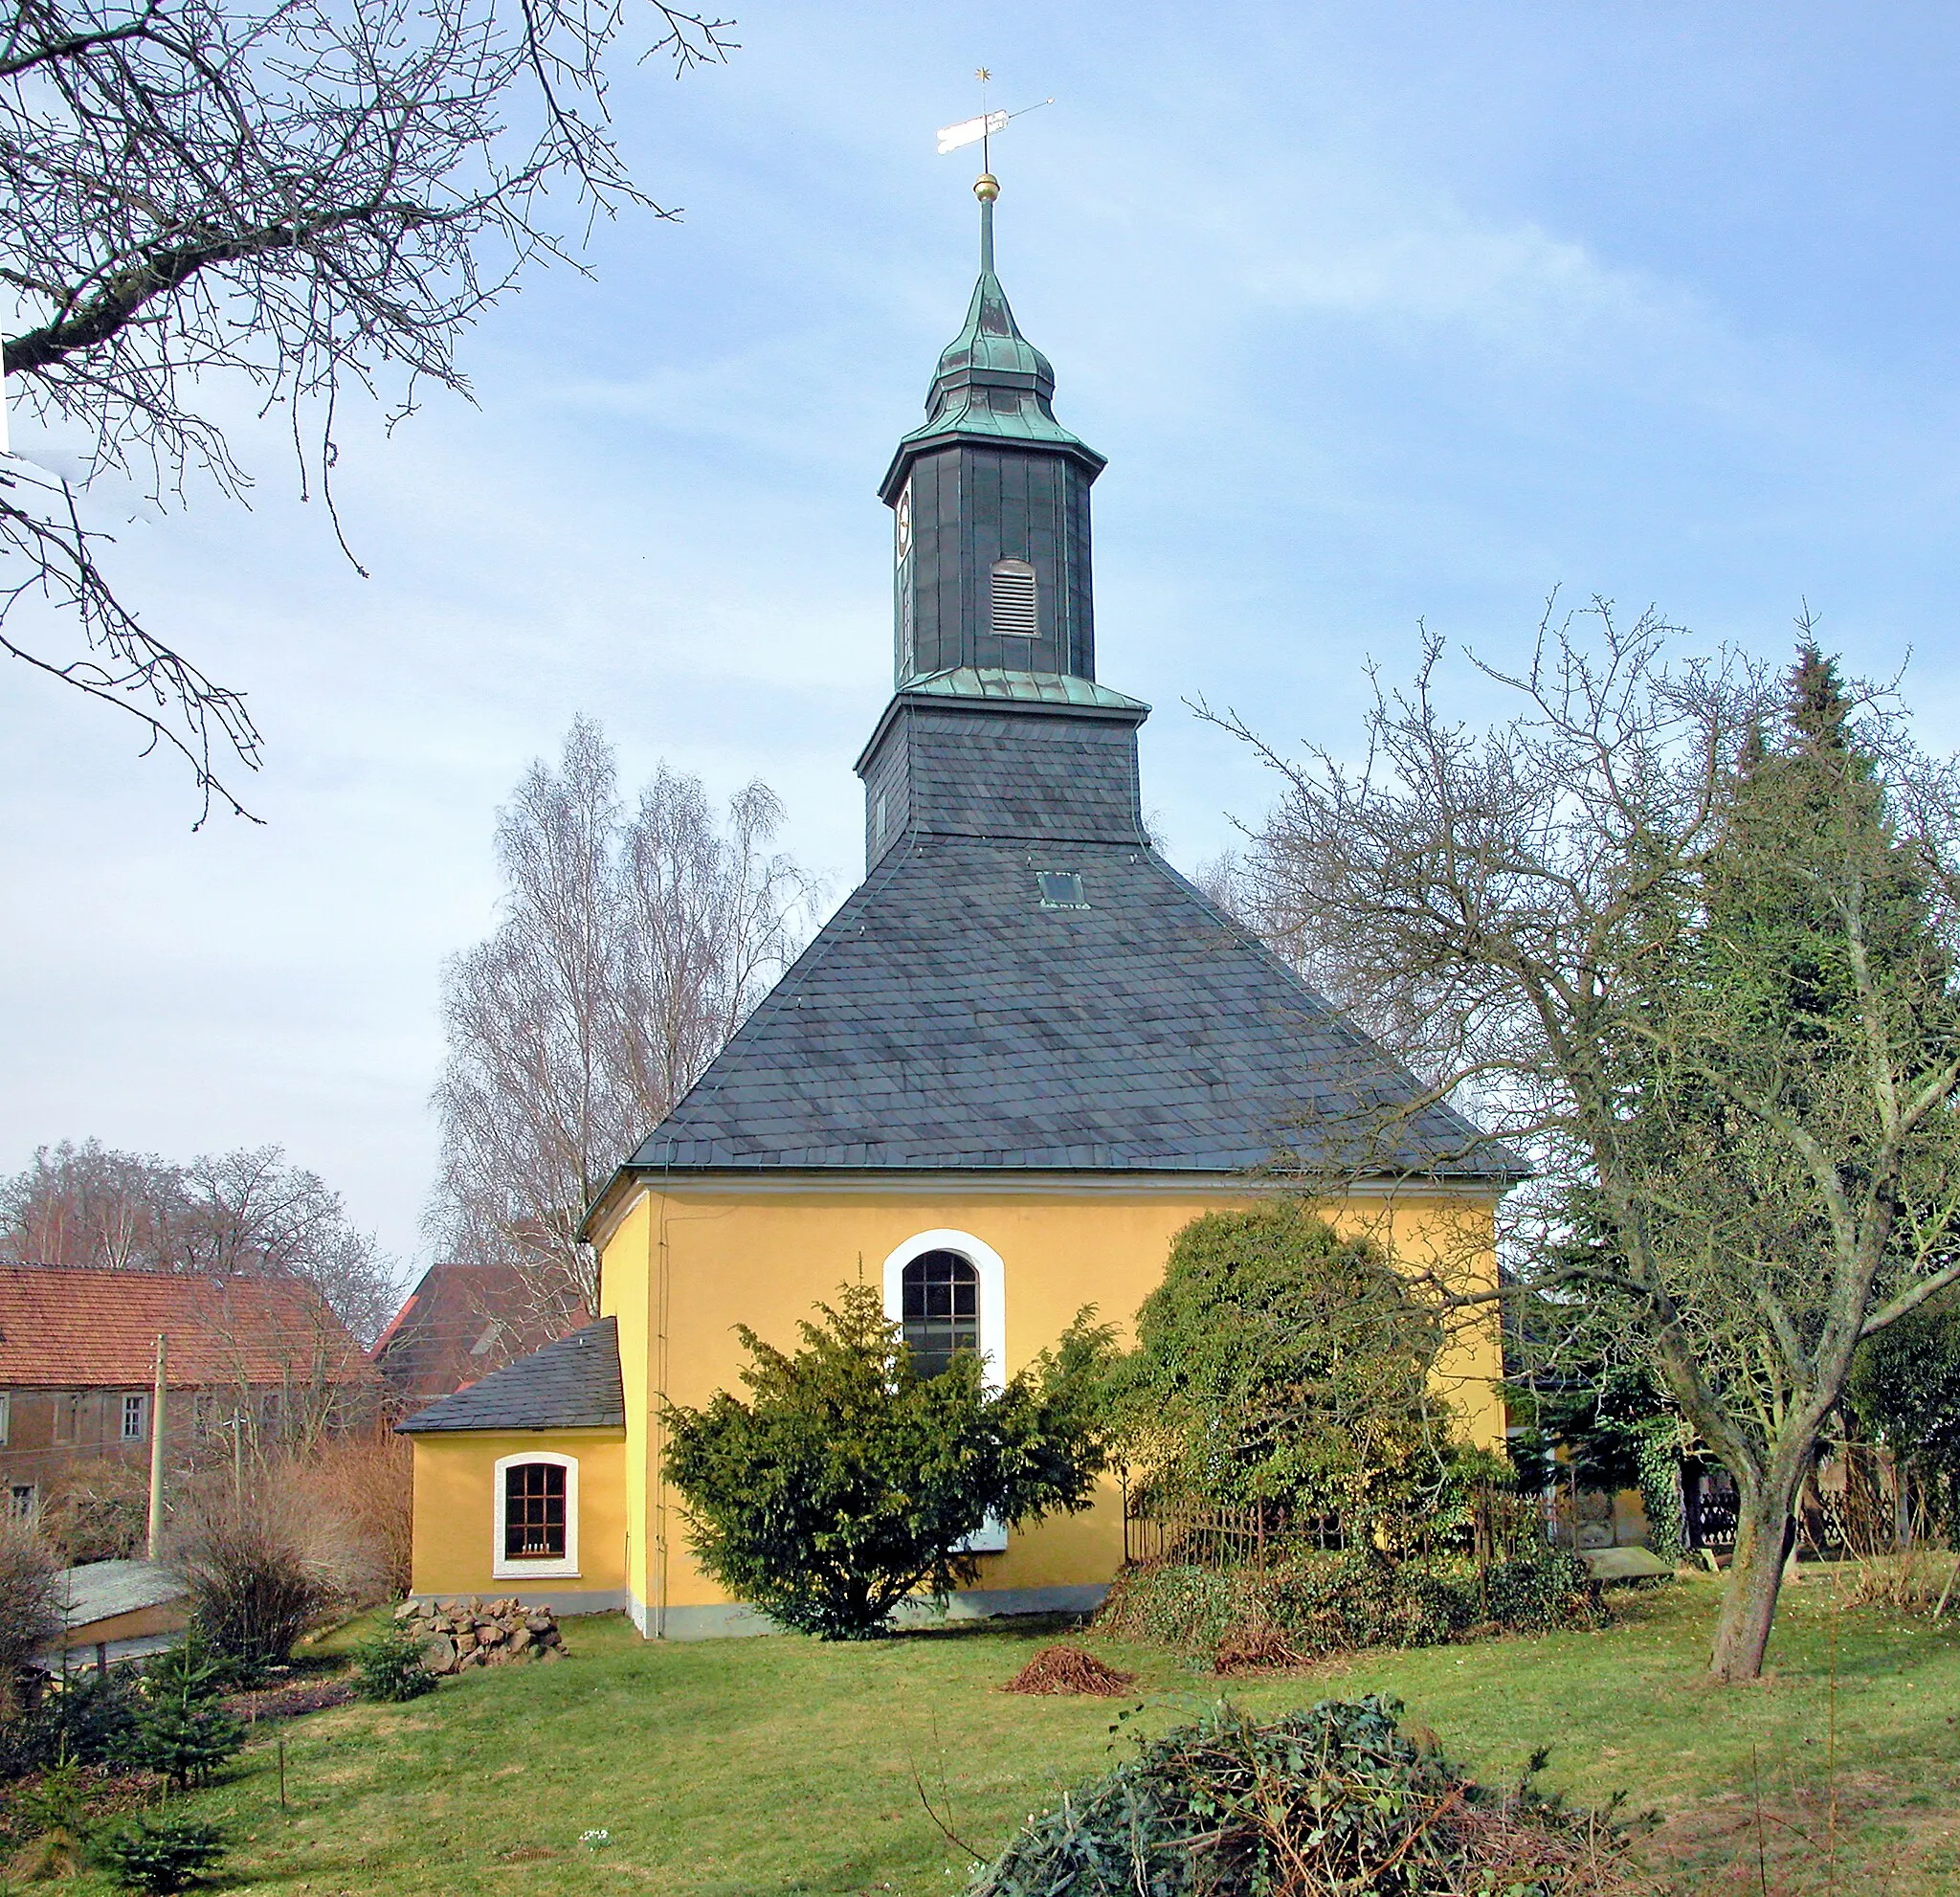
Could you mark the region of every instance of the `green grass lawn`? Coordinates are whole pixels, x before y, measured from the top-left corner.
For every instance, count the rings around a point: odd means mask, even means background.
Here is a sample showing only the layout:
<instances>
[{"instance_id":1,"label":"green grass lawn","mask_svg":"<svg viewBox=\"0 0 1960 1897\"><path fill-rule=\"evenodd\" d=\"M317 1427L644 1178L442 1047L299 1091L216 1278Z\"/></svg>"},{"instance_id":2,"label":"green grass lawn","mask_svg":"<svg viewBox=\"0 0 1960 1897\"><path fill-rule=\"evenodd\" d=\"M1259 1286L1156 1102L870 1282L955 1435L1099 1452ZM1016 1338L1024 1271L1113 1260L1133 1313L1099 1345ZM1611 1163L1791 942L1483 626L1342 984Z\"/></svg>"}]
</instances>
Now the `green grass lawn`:
<instances>
[{"instance_id":1,"label":"green grass lawn","mask_svg":"<svg viewBox=\"0 0 1960 1897\"><path fill-rule=\"evenodd\" d=\"M657 1892L668 1897L958 1890L968 1864L921 1810L915 1774L955 1834L991 1854L1019 1820L1122 1753L1130 1731L1191 1718L1216 1696L1220 1684L1164 1651L1093 1640L1102 1658L1141 1675L1126 1702L1024 1698L996 1690L1055 1629L952 1629L863 1645L827 1645L793 1637L658 1646L611 1620L568 1622L571 1663L478 1673L403 1707L354 1706L284 1723L289 1809L278 1809L273 1733L254 1741L231 1779L191 1801L234 1833L227 1888L257 1892ZM1619 1790L1668 1819L1644 1848L1688 1891L1917 1893L1960 1892L1960 1628L1837 1605L1828 1580L1790 1590L1763 1684L1723 1690L1699 1684L1716 1586L1702 1580L1626 1597L1612 1630L1364 1657L1304 1674L1229 1683L1233 1697L1261 1711L1385 1689L1481 1776L1511 1774L1534 1747L1552 1749L1547 1782L1592 1803ZM603 1828L611 1842L592 1850L579 1834Z\"/></svg>"}]
</instances>

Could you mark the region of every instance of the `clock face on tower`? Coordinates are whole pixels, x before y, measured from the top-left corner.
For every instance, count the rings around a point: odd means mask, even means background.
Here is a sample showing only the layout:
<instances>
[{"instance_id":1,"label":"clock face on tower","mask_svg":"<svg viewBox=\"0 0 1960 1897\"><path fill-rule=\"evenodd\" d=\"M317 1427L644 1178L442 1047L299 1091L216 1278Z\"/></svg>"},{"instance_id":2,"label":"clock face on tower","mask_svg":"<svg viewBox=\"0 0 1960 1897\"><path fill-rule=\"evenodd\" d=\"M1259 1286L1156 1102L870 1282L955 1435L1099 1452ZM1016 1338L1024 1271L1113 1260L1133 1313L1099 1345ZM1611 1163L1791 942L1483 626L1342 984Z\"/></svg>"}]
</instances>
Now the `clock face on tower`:
<instances>
[{"instance_id":1,"label":"clock face on tower","mask_svg":"<svg viewBox=\"0 0 1960 1897\"><path fill-rule=\"evenodd\" d=\"M912 530L910 481L900 493L895 512L896 537L895 561L902 564L911 549Z\"/></svg>"}]
</instances>

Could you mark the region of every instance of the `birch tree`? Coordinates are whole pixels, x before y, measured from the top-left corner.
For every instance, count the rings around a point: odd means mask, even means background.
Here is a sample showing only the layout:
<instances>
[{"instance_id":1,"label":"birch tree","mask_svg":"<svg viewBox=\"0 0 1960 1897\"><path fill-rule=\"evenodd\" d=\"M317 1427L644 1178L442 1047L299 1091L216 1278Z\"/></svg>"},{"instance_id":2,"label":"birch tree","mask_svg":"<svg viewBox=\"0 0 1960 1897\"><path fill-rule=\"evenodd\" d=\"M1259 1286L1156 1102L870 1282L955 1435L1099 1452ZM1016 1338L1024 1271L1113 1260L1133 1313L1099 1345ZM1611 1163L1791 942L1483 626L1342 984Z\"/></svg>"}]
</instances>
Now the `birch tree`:
<instances>
[{"instance_id":1,"label":"birch tree","mask_svg":"<svg viewBox=\"0 0 1960 1897\"><path fill-rule=\"evenodd\" d=\"M1282 776L1282 795L1251 852L1260 915L1388 1049L1424 1078L1420 1100L1453 1098L1537 1166L1539 1183L1513 1195L1508 1235L1525 1294L1571 1308L1574 1330L1628 1336L1739 1489L1741 1527L1709 1666L1729 1682L1760 1673L1799 1495L1858 1346L1960 1279L1960 1024L1951 956L1960 933L1960 778L1913 748L1903 711L1882 694L1843 688L1810 638L1786 684L1735 652L1682 659L1678 636L1650 615L1623 627L1602 602L1588 619L1547 620L1526 669L1477 668L1514 714L1479 731L1444 705L1441 642L1430 638L1407 690L1377 689L1359 765L1318 751L1288 759L1227 718ZM1355 1109L1379 1151L1392 1151L1401 1107Z\"/></svg>"},{"instance_id":2,"label":"birch tree","mask_svg":"<svg viewBox=\"0 0 1960 1897\"><path fill-rule=\"evenodd\" d=\"M568 735L556 768L536 761L499 817L496 846L504 880L503 915L490 937L453 959L444 975L445 1071L434 1098L442 1127L440 1173L428 1222L433 1241L451 1256L512 1261L523 1272L541 1311L563 1309L568 1290L591 1310L597 1306L596 1261L575 1236L584 1214L612 1172L665 1115L796 954L813 885L789 856L770 849L784 812L760 781L738 792L719 822L699 779L660 767L631 810L621 801L614 754L597 724L580 719Z\"/></svg>"}]
</instances>

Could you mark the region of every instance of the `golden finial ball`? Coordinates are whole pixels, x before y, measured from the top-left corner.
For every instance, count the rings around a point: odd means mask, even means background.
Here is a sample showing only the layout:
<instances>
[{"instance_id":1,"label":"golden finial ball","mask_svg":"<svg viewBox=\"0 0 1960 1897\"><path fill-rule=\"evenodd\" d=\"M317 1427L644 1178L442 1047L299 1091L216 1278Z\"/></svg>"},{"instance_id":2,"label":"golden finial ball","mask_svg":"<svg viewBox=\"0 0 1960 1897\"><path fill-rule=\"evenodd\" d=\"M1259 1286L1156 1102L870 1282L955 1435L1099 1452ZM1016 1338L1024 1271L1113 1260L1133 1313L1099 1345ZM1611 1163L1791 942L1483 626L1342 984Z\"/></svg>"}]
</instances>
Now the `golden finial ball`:
<instances>
[{"instance_id":1,"label":"golden finial ball","mask_svg":"<svg viewBox=\"0 0 1960 1897\"><path fill-rule=\"evenodd\" d=\"M984 203L990 203L997 199L1000 188L997 180L991 173L983 173L975 182L973 188L976 197Z\"/></svg>"}]
</instances>

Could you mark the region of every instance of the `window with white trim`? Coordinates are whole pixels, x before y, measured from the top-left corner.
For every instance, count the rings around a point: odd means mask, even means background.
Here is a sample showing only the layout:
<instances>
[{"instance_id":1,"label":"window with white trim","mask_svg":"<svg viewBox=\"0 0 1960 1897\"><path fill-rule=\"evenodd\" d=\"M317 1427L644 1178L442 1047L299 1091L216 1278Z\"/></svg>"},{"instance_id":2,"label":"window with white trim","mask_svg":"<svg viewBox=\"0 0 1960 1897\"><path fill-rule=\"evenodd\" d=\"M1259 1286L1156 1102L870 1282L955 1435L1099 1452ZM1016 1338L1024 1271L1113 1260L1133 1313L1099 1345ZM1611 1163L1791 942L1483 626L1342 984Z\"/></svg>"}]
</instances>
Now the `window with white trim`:
<instances>
[{"instance_id":1,"label":"window with white trim","mask_svg":"<svg viewBox=\"0 0 1960 1897\"><path fill-rule=\"evenodd\" d=\"M908 1345L923 1354L943 1350L942 1370L956 1349L975 1349L982 1360L987 1387L998 1390L1005 1382L1005 1267L1001 1254L971 1233L943 1228L917 1233L892 1251L884 1261L882 1284L884 1314L903 1331ZM987 1553L1005 1551L1008 1542L1006 1527L991 1519L965 1543L965 1551ZM907 1317L907 1292L914 1287L921 1293L917 1314Z\"/></svg>"},{"instance_id":2,"label":"window with white trim","mask_svg":"<svg viewBox=\"0 0 1960 1897\"><path fill-rule=\"evenodd\" d=\"M140 1442L147 1439L149 1396L143 1393L124 1394L122 1401L121 1439L126 1442Z\"/></svg>"},{"instance_id":3,"label":"window with white trim","mask_svg":"<svg viewBox=\"0 0 1960 1897\"><path fill-rule=\"evenodd\" d=\"M15 1484L11 1486L8 1506L10 1514L14 1520L33 1521L37 1513L37 1487L32 1484Z\"/></svg>"},{"instance_id":4,"label":"window with white trim","mask_svg":"<svg viewBox=\"0 0 1960 1897\"><path fill-rule=\"evenodd\" d=\"M559 1578L578 1575L578 1460L554 1452L534 1451L500 1459L494 1469L495 1518L493 1551L493 1577L502 1579Z\"/></svg>"},{"instance_id":5,"label":"window with white trim","mask_svg":"<svg viewBox=\"0 0 1960 1897\"><path fill-rule=\"evenodd\" d=\"M1006 559L994 562L991 571L991 630L997 636L1032 639L1037 636L1037 602L1036 569L1026 561Z\"/></svg>"},{"instance_id":6,"label":"window with white trim","mask_svg":"<svg viewBox=\"0 0 1960 1897\"><path fill-rule=\"evenodd\" d=\"M8 1443L11 1425L11 1392L0 1392L0 1446L4 1446Z\"/></svg>"}]
</instances>

